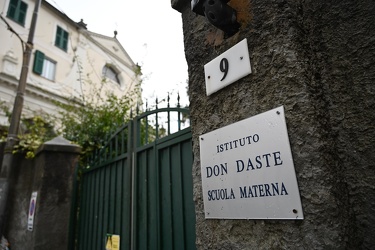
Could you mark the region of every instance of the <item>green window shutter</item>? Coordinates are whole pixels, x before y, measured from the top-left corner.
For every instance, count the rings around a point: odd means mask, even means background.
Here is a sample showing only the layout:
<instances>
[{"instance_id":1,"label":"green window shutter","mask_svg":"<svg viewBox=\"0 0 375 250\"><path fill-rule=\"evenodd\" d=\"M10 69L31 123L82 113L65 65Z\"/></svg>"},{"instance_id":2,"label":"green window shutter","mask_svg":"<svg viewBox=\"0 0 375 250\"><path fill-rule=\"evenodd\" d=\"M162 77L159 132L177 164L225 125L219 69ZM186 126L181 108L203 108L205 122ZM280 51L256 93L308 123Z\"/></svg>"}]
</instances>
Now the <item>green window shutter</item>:
<instances>
[{"instance_id":1,"label":"green window shutter","mask_svg":"<svg viewBox=\"0 0 375 250\"><path fill-rule=\"evenodd\" d=\"M26 17L28 5L24 2L19 0L10 0L8 11L6 16L24 26Z\"/></svg>"},{"instance_id":2,"label":"green window shutter","mask_svg":"<svg viewBox=\"0 0 375 250\"><path fill-rule=\"evenodd\" d=\"M33 72L37 74L41 75L43 71L43 65L45 54L37 50L35 53L34 59L34 63Z\"/></svg>"},{"instance_id":3,"label":"green window shutter","mask_svg":"<svg viewBox=\"0 0 375 250\"><path fill-rule=\"evenodd\" d=\"M61 34L60 36L60 34L62 29L58 26L57 27L57 28L55 40L55 46L60 47Z\"/></svg>"},{"instance_id":4,"label":"green window shutter","mask_svg":"<svg viewBox=\"0 0 375 250\"><path fill-rule=\"evenodd\" d=\"M67 51L68 37L68 33L65 31L63 31L63 35L62 48L66 51Z\"/></svg>"},{"instance_id":5,"label":"green window shutter","mask_svg":"<svg viewBox=\"0 0 375 250\"><path fill-rule=\"evenodd\" d=\"M21 2L19 10L18 21L22 24L23 24L24 26L26 17L27 11L27 9L28 5L26 3L22 2Z\"/></svg>"},{"instance_id":6,"label":"green window shutter","mask_svg":"<svg viewBox=\"0 0 375 250\"><path fill-rule=\"evenodd\" d=\"M18 3L19 0L11 0L9 4L7 15L7 17L12 18L10 19L14 19L16 18L16 14Z\"/></svg>"},{"instance_id":7,"label":"green window shutter","mask_svg":"<svg viewBox=\"0 0 375 250\"><path fill-rule=\"evenodd\" d=\"M67 32L60 27L58 25L57 28L55 42L55 46L56 46L66 51L67 51L68 37L68 32Z\"/></svg>"}]
</instances>

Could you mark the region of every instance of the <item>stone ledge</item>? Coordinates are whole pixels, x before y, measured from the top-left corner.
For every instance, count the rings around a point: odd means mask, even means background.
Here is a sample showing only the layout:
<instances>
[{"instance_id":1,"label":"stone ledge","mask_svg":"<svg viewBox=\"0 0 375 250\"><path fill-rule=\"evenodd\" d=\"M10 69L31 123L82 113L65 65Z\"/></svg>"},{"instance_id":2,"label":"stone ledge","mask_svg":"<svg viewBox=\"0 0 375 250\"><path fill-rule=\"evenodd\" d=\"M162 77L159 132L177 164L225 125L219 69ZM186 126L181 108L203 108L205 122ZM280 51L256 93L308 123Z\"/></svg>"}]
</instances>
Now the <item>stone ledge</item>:
<instances>
[{"instance_id":1,"label":"stone ledge","mask_svg":"<svg viewBox=\"0 0 375 250\"><path fill-rule=\"evenodd\" d=\"M45 143L38 149L37 154L41 153L43 151L65 152L75 153L79 154L81 151L81 147L77 145L71 143L71 142L60 136L59 136Z\"/></svg>"}]
</instances>

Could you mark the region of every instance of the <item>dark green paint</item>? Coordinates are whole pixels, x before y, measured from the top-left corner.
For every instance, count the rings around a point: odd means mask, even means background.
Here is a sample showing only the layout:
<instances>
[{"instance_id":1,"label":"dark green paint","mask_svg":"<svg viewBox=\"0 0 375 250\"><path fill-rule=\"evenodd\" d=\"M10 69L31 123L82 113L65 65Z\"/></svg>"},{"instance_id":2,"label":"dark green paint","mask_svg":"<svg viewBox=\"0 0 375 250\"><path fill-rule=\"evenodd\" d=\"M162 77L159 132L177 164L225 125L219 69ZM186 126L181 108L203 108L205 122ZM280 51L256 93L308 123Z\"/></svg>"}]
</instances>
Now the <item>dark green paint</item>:
<instances>
[{"instance_id":1,"label":"dark green paint","mask_svg":"<svg viewBox=\"0 0 375 250\"><path fill-rule=\"evenodd\" d=\"M188 114L188 109L170 107L146 112L138 116L111 135L102 150L93 155L90 167L84 170L81 177L80 207L77 245L80 250L104 249L105 243L105 237L107 233L120 235L120 245L122 249L195 249L195 217L192 188L192 176L191 172L192 164L191 134L190 127L181 130L181 118L183 113ZM177 117L177 124L168 123L165 136L159 130L159 124L151 124L150 120L159 121L158 117L162 113L166 113L165 117L172 118L175 113ZM177 126L178 132L171 134L171 126ZM152 133L148 132L151 127L157 130ZM147 129L141 129L141 123Z\"/></svg>"}]
</instances>

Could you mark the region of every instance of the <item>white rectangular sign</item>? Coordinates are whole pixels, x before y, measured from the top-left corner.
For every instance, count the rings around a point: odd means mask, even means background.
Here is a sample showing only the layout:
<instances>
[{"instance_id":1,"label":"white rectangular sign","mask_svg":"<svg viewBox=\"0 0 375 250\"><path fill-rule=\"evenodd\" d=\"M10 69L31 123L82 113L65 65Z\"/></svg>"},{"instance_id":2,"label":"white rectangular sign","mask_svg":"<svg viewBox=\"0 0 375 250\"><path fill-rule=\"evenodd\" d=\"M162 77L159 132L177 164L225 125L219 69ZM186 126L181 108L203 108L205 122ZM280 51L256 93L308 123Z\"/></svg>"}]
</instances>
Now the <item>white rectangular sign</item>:
<instances>
[{"instance_id":1,"label":"white rectangular sign","mask_svg":"<svg viewBox=\"0 0 375 250\"><path fill-rule=\"evenodd\" d=\"M36 208L37 192L35 191L36 192L32 192L32 193L30 201L28 217L27 228L30 231L34 230L33 229L35 213Z\"/></svg>"},{"instance_id":2,"label":"white rectangular sign","mask_svg":"<svg viewBox=\"0 0 375 250\"><path fill-rule=\"evenodd\" d=\"M205 214L205 218L242 219L303 219L303 214L298 186L287 131L283 105L277 108L205 134L200 137L201 172Z\"/></svg>"},{"instance_id":3,"label":"white rectangular sign","mask_svg":"<svg viewBox=\"0 0 375 250\"><path fill-rule=\"evenodd\" d=\"M234 82L251 73L251 69L250 60L247 42L246 37L245 39L205 65L204 68L205 74L206 92L207 96L208 96L217 91Z\"/></svg>"}]
</instances>

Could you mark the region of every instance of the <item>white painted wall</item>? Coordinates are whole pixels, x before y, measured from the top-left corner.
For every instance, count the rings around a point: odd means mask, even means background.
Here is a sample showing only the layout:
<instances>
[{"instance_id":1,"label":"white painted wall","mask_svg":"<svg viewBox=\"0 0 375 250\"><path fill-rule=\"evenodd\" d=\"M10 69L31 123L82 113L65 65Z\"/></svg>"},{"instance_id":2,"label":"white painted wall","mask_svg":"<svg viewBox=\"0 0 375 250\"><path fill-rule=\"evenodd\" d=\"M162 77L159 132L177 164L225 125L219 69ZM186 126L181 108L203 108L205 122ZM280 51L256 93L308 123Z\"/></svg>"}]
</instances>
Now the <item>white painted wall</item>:
<instances>
[{"instance_id":1,"label":"white painted wall","mask_svg":"<svg viewBox=\"0 0 375 250\"><path fill-rule=\"evenodd\" d=\"M102 97L109 93L114 93L119 97L128 95L134 91L139 80L133 73L134 63L116 38L100 35L79 27L69 18L44 1L42 1L37 23L34 40L34 46L29 67L23 114L25 116L31 116L33 112L45 112L49 114L57 114L57 108L53 102L55 101L66 102L66 99L74 98L82 101L82 94L87 98L91 96L99 89ZM13 104L22 64L22 50L21 43L15 34L11 33L4 22L0 19L0 99L10 108ZM27 41L35 1L29 0L24 0L28 5L25 27L6 17L9 4L9 0L0 0L0 13L6 20L15 32L20 35L23 41ZM49 58L57 62L55 80L51 81L33 72L35 50L40 50ZM54 45L57 25L69 33L68 50L64 51ZM120 84L107 79L103 84L102 69L105 64L112 65L119 73ZM6 125L7 121L1 111L0 116L0 125Z\"/></svg>"}]
</instances>

